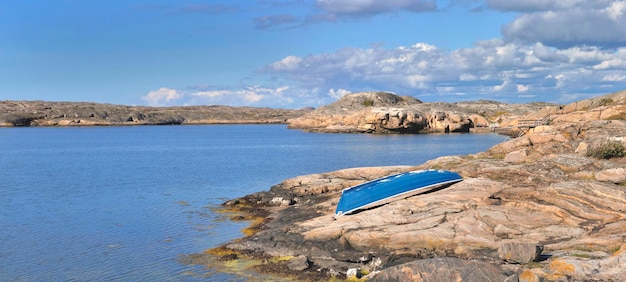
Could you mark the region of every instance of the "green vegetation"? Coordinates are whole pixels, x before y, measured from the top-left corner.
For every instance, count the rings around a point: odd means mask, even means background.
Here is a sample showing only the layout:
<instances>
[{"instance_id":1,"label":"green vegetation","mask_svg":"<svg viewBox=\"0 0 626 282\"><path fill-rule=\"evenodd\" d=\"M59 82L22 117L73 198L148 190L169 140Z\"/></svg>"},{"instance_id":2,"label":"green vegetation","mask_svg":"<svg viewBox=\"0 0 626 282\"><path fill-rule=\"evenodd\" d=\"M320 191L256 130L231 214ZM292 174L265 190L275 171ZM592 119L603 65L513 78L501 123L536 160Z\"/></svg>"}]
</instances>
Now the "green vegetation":
<instances>
[{"instance_id":1,"label":"green vegetation","mask_svg":"<svg viewBox=\"0 0 626 282\"><path fill-rule=\"evenodd\" d=\"M596 106L597 107L605 106L613 103L614 101L610 98L602 98L598 103Z\"/></svg>"},{"instance_id":2,"label":"green vegetation","mask_svg":"<svg viewBox=\"0 0 626 282\"><path fill-rule=\"evenodd\" d=\"M626 156L626 149L622 143L618 141L607 141L602 142L597 146L591 147L587 153L587 156L593 157L601 159L621 158Z\"/></svg>"},{"instance_id":3,"label":"green vegetation","mask_svg":"<svg viewBox=\"0 0 626 282\"><path fill-rule=\"evenodd\" d=\"M615 255L622 250L622 245L618 245L616 246L609 251L610 254Z\"/></svg>"},{"instance_id":4,"label":"green vegetation","mask_svg":"<svg viewBox=\"0 0 626 282\"><path fill-rule=\"evenodd\" d=\"M586 259L591 258L591 255L587 254L579 253L574 253L570 255L576 257L580 258L584 258Z\"/></svg>"},{"instance_id":5,"label":"green vegetation","mask_svg":"<svg viewBox=\"0 0 626 282\"><path fill-rule=\"evenodd\" d=\"M362 103L362 105L367 106L365 107L370 107L374 105L374 100L372 100L366 99L368 100L364 100Z\"/></svg>"}]
</instances>

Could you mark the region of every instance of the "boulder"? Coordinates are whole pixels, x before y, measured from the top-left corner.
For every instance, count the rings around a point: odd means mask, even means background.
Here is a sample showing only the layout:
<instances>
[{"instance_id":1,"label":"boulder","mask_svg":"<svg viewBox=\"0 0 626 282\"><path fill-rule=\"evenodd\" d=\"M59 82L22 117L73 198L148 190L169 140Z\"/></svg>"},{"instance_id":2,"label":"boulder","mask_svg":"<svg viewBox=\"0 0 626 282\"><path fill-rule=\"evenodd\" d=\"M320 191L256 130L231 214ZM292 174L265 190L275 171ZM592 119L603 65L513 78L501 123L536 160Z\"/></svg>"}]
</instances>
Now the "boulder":
<instances>
[{"instance_id":1,"label":"boulder","mask_svg":"<svg viewBox=\"0 0 626 282\"><path fill-rule=\"evenodd\" d=\"M516 163L520 163L524 161L528 155L528 153L526 149L521 149L516 151L508 153L505 157L504 160L505 162Z\"/></svg>"},{"instance_id":2,"label":"boulder","mask_svg":"<svg viewBox=\"0 0 626 282\"><path fill-rule=\"evenodd\" d=\"M540 256L543 249L543 245L533 242L513 240L503 240L500 244L498 251L498 254L501 259L509 262L518 263L522 263L522 264L537 260Z\"/></svg>"},{"instance_id":3,"label":"boulder","mask_svg":"<svg viewBox=\"0 0 626 282\"><path fill-rule=\"evenodd\" d=\"M431 104L426 104L412 97L398 95L382 92L363 92L346 95L338 101L295 119L289 120L289 127L303 130L321 132L383 133L410 133L433 132L468 132L473 124L468 114L458 107L454 107L450 104L435 103ZM484 123L484 118L480 120L476 114L473 119Z\"/></svg>"},{"instance_id":4,"label":"boulder","mask_svg":"<svg viewBox=\"0 0 626 282\"><path fill-rule=\"evenodd\" d=\"M609 169L598 171L595 175L596 180L609 182L621 184L626 182L626 168L611 168L613 169Z\"/></svg>"},{"instance_id":5,"label":"boulder","mask_svg":"<svg viewBox=\"0 0 626 282\"><path fill-rule=\"evenodd\" d=\"M311 263L308 257L303 255L300 255L290 260L287 266L290 270L295 271L302 271L307 269L310 267Z\"/></svg>"},{"instance_id":6,"label":"boulder","mask_svg":"<svg viewBox=\"0 0 626 282\"><path fill-rule=\"evenodd\" d=\"M528 269L526 269L521 272L518 276L518 280L516 281L523 282L541 282L545 280L544 277L543 273L537 273L540 272L535 270L535 271Z\"/></svg>"}]
</instances>

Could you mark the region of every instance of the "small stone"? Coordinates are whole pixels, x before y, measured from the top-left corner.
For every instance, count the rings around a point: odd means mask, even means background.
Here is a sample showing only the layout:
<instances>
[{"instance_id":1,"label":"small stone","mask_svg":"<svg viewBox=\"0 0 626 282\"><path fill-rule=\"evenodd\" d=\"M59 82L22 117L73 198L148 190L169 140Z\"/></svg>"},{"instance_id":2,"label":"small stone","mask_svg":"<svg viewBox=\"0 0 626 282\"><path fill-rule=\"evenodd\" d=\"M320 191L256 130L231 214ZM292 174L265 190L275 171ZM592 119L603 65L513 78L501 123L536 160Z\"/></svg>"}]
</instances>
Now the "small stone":
<instances>
[{"instance_id":1,"label":"small stone","mask_svg":"<svg viewBox=\"0 0 626 282\"><path fill-rule=\"evenodd\" d=\"M519 149L521 150L514 151L507 154L504 159L505 162L514 163L520 163L524 161L524 160L528 155L528 153L526 149Z\"/></svg>"},{"instance_id":2,"label":"small stone","mask_svg":"<svg viewBox=\"0 0 626 282\"><path fill-rule=\"evenodd\" d=\"M311 264L310 261L307 256L301 255L297 257L290 260L288 264L288 268L293 271L300 271L305 270L309 268Z\"/></svg>"},{"instance_id":3,"label":"small stone","mask_svg":"<svg viewBox=\"0 0 626 282\"><path fill-rule=\"evenodd\" d=\"M520 274L518 276L518 281L521 282L539 282L543 281L542 277L538 275L534 272L530 270L525 270Z\"/></svg>"},{"instance_id":4,"label":"small stone","mask_svg":"<svg viewBox=\"0 0 626 282\"><path fill-rule=\"evenodd\" d=\"M578 146L575 151L576 154L585 155L587 154L589 146L588 143L584 142L581 142Z\"/></svg>"},{"instance_id":5,"label":"small stone","mask_svg":"<svg viewBox=\"0 0 626 282\"><path fill-rule=\"evenodd\" d=\"M360 278L359 276L360 273L358 269L356 268L351 268L347 270L346 276L348 279L353 278Z\"/></svg>"}]
</instances>

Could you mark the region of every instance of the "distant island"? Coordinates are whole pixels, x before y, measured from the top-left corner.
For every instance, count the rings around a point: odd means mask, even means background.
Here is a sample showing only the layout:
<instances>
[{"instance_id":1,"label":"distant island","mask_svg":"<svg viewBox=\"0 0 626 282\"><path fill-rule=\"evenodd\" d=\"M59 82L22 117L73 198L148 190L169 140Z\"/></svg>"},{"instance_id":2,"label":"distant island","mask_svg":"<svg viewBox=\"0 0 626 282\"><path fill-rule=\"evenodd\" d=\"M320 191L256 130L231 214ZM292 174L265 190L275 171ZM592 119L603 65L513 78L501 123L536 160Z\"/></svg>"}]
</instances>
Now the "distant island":
<instances>
[{"instance_id":1,"label":"distant island","mask_svg":"<svg viewBox=\"0 0 626 282\"><path fill-rule=\"evenodd\" d=\"M134 125L170 125L193 124L249 124L253 123L262 124L286 123L289 119L301 116L312 110L308 108L295 110L289 109L260 108L250 107L210 106L149 107L145 106L130 106L83 102L58 102L36 101L0 101L0 127L55 126L111 126Z\"/></svg>"},{"instance_id":2,"label":"distant island","mask_svg":"<svg viewBox=\"0 0 626 282\"><path fill-rule=\"evenodd\" d=\"M413 97L397 95L385 92L360 92L346 95L334 103L319 108L285 109L249 107L211 106L187 106L165 107L130 106L82 102L12 101L0 101L0 127L71 126L152 125L217 124L245 124L254 123L261 124L274 123L287 124L292 128L315 132L392 134L471 132L494 131L505 134L517 134L520 117L540 120L552 112L559 110L561 106L542 103L511 104L482 100L472 102L438 103L425 103ZM532 118L526 115L536 113Z\"/></svg>"}]
</instances>

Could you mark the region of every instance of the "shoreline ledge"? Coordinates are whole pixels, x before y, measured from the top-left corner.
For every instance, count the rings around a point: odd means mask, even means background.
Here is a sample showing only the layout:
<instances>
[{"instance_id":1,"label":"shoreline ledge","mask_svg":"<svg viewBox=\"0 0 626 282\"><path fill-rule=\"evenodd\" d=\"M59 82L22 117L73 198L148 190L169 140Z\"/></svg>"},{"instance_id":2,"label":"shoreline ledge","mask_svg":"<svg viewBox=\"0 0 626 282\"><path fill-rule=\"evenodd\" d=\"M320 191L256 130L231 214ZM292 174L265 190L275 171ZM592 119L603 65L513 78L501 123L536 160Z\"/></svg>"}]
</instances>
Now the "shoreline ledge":
<instances>
[{"instance_id":1,"label":"shoreline ledge","mask_svg":"<svg viewBox=\"0 0 626 282\"><path fill-rule=\"evenodd\" d=\"M291 109L222 106L218 105L204 106L151 107L141 106L131 106L82 102L12 101L0 101L0 127L56 127L163 125L218 124L287 124L289 128L312 132L337 133L403 134L434 133L474 132L480 133L493 132L501 134L515 136L519 133L518 125L521 117L534 113L533 118L547 115L562 108L558 105L542 103L510 104L484 100L473 102L441 103L426 103L409 96L400 96L385 92L361 92L346 95L334 103L315 109L311 108Z\"/></svg>"},{"instance_id":2,"label":"shoreline ledge","mask_svg":"<svg viewBox=\"0 0 626 282\"><path fill-rule=\"evenodd\" d=\"M15 101L0 101L0 127L26 127L49 126L124 126L147 125L182 125L205 124L285 124L290 119L298 117L311 111L311 108L295 109L262 108L248 107L234 107L217 105L209 106L150 107L144 106L130 106L83 102Z\"/></svg>"},{"instance_id":3,"label":"shoreline ledge","mask_svg":"<svg viewBox=\"0 0 626 282\"><path fill-rule=\"evenodd\" d=\"M523 281L621 281L626 280L626 232L626 158L623 153L626 142L626 90L552 109L548 123L527 128L517 137L496 145L485 152L462 156L445 156L414 166L400 166L353 168L292 178L263 191L225 202L221 207L233 215L233 219L251 220L251 227L244 232L244 236L201 254L188 254L184 262L202 265L225 272L235 270L219 266L254 260L258 262L248 271L274 274L285 279L320 281L335 279L357 279L371 281L404 281L418 277L424 281ZM419 169L444 169L459 173L465 179L442 190L407 198L351 215L335 218L334 211L342 189L384 176ZM535 112L522 116L518 120L537 120Z\"/></svg>"}]
</instances>

